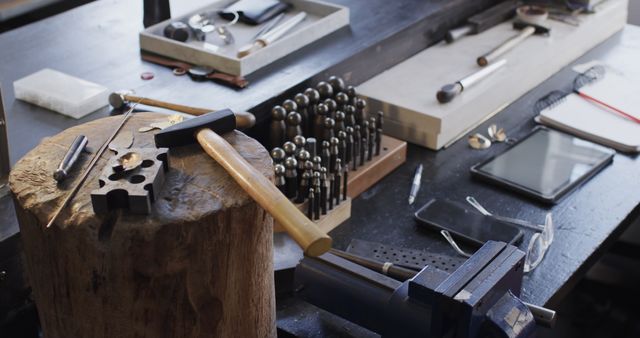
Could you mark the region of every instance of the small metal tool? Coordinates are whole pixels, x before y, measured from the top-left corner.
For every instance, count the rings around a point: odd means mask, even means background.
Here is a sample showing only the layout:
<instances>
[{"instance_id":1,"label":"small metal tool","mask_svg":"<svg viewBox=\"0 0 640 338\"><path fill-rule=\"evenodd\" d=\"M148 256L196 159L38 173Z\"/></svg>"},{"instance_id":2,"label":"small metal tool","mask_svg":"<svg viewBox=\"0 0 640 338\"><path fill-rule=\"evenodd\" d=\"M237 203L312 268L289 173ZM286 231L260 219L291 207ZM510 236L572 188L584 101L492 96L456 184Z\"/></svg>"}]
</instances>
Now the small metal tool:
<instances>
[{"instance_id":1,"label":"small metal tool","mask_svg":"<svg viewBox=\"0 0 640 338\"><path fill-rule=\"evenodd\" d=\"M446 103L452 100L466 89L497 71L501 68L506 65L507 61L505 58L491 65L471 74L460 80L454 83L445 85L437 92L436 97L440 103Z\"/></svg>"},{"instance_id":2,"label":"small metal tool","mask_svg":"<svg viewBox=\"0 0 640 338\"><path fill-rule=\"evenodd\" d=\"M251 44L246 45L242 47L238 50L237 57L240 58L244 57L272 43L281 37L294 27L304 20L306 16L306 12L300 12L280 25L274 28L270 31L258 38Z\"/></svg>"},{"instance_id":3,"label":"small metal tool","mask_svg":"<svg viewBox=\"0 0 640 338\"><path fill-rule=\"evenodd\" d=\"M109 143L113 140L121 129L131 116L133 110L137 105L139 103L135 102L131 107L123 116L121 121L119 125L115 128L113 132L96 153L77 183L70 191L67 196L56 210L50 220L45 227L47 228L51 227L58 217L63 209L66 207L76 194L89 175L91 171L107 148Z\"/></svg>"},{"instance_id":4,"label":"small metal tool","mask_svg":"<svg viewBox=\"0 0 640 338\"><path fill-rule=\"evenodd\" d=\"M87 137L83 135L78 135L74 140L70 146L62 160L53 174L54 179L59 182L64 180L69 176L69 172L77 161L80 155L85 148L88 142Z\"/></svg>"},{"instance_id":5,"label":"small metal tool","mask_svg":"<svg viewBox=\"0 0 640 338\"><path fill-rule=\"evenodd\" d=\"M212 13L199 13L192 16L188 19L188 26L192 29L197 40L202 41L206 41L206 35L212 32L216 32L224 44L233 44L236 40L228 28L228 27L234 25L239 20L239 14L236 12L232 12L234 17L230 22L222 25L216 24Z\"/></svg>"},{"instance_id":6,"label":"small metal tool","mask_svg":"<svg viewBox=\"0 0 640 338\"><path fill-rule=\"evenodd\" d=\"M417 168L413 179L409 197L408 200L409 205L413 204L414 202L420 187L421 183L421 178L423 169L423 165L421 163Z\"/></svg>"}]
</instances>

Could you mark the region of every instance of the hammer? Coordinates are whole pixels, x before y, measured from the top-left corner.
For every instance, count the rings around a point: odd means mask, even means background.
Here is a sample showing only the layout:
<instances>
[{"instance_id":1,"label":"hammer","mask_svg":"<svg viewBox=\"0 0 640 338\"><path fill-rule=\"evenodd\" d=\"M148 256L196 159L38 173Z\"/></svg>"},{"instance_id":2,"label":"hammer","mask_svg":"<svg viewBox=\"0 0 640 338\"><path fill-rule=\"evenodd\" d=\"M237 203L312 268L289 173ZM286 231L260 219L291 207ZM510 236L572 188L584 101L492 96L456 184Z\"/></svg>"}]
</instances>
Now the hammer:
<instances>
[{"instance_id":1,"label":"hammer","mask_svg":"<svg viewBox=\"0 0 640 338\"><path fill-rule=\"evenodd\" d=\"M510 38L493 50L477 59L477 64L483 67L496 60L496 59L512 49L522 42L531 35L549 35L551 29L540 25L518 21L513 22L513 28L521 31L520 33Z\"/></svg>"},{"instance_id":2,"label":"hammer","mask_svg":"<svg viewBox=\"0 0 640 338\"><path fill-rule=\"evenodd\" d=\"M120 109L126 106L131 102L135 102L146 105L156 107L168 109L192 115L198 116L216 111L211 109L199 108L176 104L153 99L149 98L134 96L132 91L117 91L110 94L108 99L111 106L115 109ZM252 128L255 124L255 116L248 112L241 112L239 113L235 113L237 127L244 129Z\"/></svg>"},{"instance_id":3,"label":"hammer","mask_svg":"<svg viewBox=\"0 0 640 338\"><path fill-rule=\"evenodd\" d=\"M231 110L225 109L199 116L169 127L155 134L155 143L157 147L169 147L189 145L196 142L200 144L206 153L222 166L247 193L278 222L299 245L307 256L318 256L326 252L331 248L332 240L310 220L273 184L269 180L253 167L220 135L234 130L236 126L236 117Z\"/></svg>"}]
</instances>

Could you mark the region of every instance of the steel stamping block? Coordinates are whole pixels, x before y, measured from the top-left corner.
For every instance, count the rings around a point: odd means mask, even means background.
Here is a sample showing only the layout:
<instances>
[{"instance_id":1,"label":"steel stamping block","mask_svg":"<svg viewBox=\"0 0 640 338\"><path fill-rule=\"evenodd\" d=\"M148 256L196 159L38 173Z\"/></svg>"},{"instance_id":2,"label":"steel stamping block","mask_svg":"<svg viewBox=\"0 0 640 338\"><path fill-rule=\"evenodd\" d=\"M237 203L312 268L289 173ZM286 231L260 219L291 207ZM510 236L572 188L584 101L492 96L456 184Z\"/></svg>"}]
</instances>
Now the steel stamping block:
<instances>
[{"instance_id":1,"label":"steel stamping block","mask_svg":"<svg viewBox=\"0 0 640 338\"><path fill-rule=\"evenodd\" d=\"M150 214L152 205L159 193L165 180L165 172L169 169L168 156L168 148L132 148L130 149L118 149L117 153L111 158L100 175L99 184L100 188L92 191L91 196L93 209L96 214L103 214L115 209L128 209L131 213L142 214ZM138 153L142 159L141 164L135 169L123 172L116 169L118 165L118 159L123 155L131 152Z\"/></svg>"}]
</instances>

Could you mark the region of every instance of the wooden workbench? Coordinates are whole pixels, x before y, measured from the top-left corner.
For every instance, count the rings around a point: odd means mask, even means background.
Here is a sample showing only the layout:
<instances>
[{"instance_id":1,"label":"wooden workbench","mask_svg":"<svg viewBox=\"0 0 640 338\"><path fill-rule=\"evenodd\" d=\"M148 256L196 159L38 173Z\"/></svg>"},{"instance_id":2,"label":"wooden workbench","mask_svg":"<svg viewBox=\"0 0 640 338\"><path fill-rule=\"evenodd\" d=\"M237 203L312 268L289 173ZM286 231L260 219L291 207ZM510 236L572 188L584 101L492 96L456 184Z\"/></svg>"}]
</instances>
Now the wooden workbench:
<instances>
[{"instance_id":1,"label":"wooden workbench","mask_svg":"<svg viewBox=\"0 0 640 338\"><path fill-rule=\"evenodd\" d=\"M211 83L193 83L187 77L175 78L169 70L139 60L137 33L142 27L141 5L129 1L116 0L95 2L55 17L0 35L0 81L4 87L11 154L13 163L37 144L42 137L50 136L73 125L108 115L106 108L77 121L13 99L11 82L47 66L114 88L135 88L138 93L181 103L214 108L227 106L240 110L250 109L257 114L260 123L266 120L268 107L311 83L335 73L343 76L351 83L357 84L424 48L444 33L444 28L459 22L461 18L493 1L341 0L335 2L348 5L351 10L351 26L250 76L251 86L240 92ZM337 247L344 249L352 237L450 254L453 250L436 234L420 231L414 226L413 212L432 197L462 200L468 195L473 195L490 210L501 214L539 221L549 209L513 194L471 180L467 169L473 164L502 150L503 144L484 152L471 151L463 140L438 153L414 146L409 146L407 163L354 200L351 220L332 232ZM640 213L640 180L634 179L640 171L640 159L619 154L612 165L552 209L558 229L554 243L541 265L532 273L525 277L523 295L525 301L552 306L560 300ZM521 137L533 128L531 105L537 98L551 90L571 85L570 69L566 68L477 129L484 131L489 123L497 123L509 130L509 137ZM301 306L290 299L279 302L279 324L290 327L295 324L304 332L323 332L328 335L343 328L312 308ZM4 199L0 203L0 253L8 255L12 253L4 244L15 247L17 232L11 201ZM410 208L406 202L411 180L417 163L425 164L422 187L416 203ZM620 33L582 58L582 62L603 55L621 41ZM309 314L310 323L295 322L296 316L286 309L295 309ZM156 79L146 82L139 79L140 72L155 71ZM640 32L632 27L624 32L637 40ZM0 265L11 256L1 256Z\"/></svg>"}]
</instances>

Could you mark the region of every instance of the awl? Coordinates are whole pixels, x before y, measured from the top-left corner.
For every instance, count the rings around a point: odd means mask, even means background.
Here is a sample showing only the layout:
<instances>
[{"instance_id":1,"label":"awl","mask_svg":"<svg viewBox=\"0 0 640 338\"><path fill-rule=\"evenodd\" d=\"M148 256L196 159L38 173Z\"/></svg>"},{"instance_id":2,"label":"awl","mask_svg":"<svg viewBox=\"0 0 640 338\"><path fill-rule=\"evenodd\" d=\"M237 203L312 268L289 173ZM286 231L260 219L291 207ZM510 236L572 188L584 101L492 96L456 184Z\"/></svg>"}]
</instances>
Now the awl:
<instances>
[{"instance_id":1,"label":"awl","mask_svg":"<svg viewBox=\"0 0 640 338\"><path fill-rule=\"evenodd\" d=\"M304 12L300 12L280 25L274 28L263 35L257 38L252 44L248 44L242 47L238 51L237 56L240 58L244 57L272 43L281 37L298 24L304 20L307 14Z\"/></svg>"}]
</instances>

